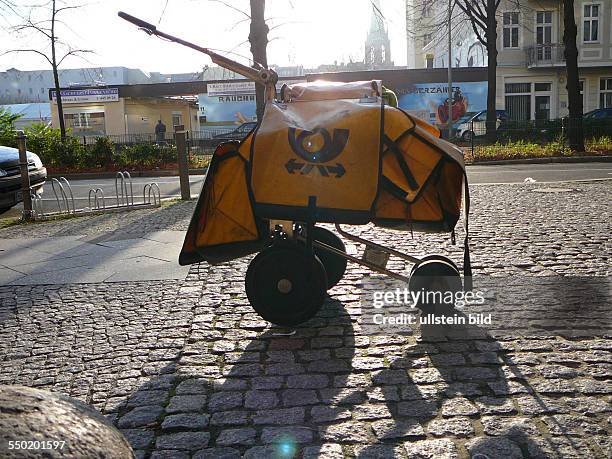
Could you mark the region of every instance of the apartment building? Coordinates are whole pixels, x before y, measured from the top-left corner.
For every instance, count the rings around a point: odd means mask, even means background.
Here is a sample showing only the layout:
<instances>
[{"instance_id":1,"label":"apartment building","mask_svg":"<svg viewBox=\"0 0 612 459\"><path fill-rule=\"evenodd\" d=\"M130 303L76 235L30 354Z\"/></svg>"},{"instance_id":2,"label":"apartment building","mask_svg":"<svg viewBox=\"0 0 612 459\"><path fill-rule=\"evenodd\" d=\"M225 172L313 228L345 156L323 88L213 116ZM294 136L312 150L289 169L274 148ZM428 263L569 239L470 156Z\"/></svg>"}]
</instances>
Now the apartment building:
<instances>
[{"instance_id":1,"label":"apartment building","mask_svg":"<svg viewBox=\"0 0 612 459\"><path fill-rule=\"evenodd\" d=\"M496 99L498 108L504 108L511 119L524 120L554 119L568 115L568 103L563 38L563 3L559 0L530 0L518 10L515 2L502 2L498 15L498 62ZM578 28L577 42L579 53L578 61L580 73L580 82L585 113L596 108L612 107L612 0L580 1L576 0L574 15Z\"/></svg>"}]
</instances>

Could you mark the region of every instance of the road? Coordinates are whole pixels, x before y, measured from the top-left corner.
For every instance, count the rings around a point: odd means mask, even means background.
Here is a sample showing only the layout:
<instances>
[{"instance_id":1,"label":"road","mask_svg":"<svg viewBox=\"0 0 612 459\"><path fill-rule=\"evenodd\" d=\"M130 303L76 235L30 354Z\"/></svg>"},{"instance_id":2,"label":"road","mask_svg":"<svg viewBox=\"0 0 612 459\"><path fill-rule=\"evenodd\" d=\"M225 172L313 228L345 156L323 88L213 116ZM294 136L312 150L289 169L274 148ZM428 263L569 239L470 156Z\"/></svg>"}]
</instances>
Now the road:
<instances>
[{"instance_id":1,"label":"road","mask_svg":"<svg viewBox=\"0 0 612 459\"><path fill-rule=\"evenodd\" d=\"M612 179L612 163L601 163L594 162L569 164L560 163L523 165L493 165L467 166L469 184L522 183L529 177L539 182L554 182L582 180ZM70 181L74 195L76 208L83 208L89 206L88 198L89 190L99 188L103 190L107 205L116 203L115 199L116 193L114 179L91 179ZM155 182L159 185L162 198L180 197L179 177L144 177L133 179L134 202L142 201L143 193L143 187L148 183ZM46 212L57 210L57 202L50 186L46 184L43 198L44 208ZM190 177L192 195L197 196L200 191L204 178L203 174ZM3 215L3 217L19 215L22 209L18 206Z\"/></svg>"}]
</instances>

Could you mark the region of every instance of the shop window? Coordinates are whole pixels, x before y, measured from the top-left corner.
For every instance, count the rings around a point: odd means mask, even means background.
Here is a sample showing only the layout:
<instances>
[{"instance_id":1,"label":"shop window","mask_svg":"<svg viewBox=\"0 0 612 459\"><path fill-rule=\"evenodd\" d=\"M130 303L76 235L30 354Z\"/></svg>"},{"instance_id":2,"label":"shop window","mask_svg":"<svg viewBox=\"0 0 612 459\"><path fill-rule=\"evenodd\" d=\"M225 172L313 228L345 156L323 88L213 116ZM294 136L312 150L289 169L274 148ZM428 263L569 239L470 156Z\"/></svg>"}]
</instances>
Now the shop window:
<instances>
[{"instance_id":1,"label":"shop window","mask_svg":"<svg viewBox=\"0 0 612 459\"><path fill-rule=\"evenodd\" d=\"M600 81L600 108L612 108L612 78L601 78Z\"/></svg>"}]
</instances>

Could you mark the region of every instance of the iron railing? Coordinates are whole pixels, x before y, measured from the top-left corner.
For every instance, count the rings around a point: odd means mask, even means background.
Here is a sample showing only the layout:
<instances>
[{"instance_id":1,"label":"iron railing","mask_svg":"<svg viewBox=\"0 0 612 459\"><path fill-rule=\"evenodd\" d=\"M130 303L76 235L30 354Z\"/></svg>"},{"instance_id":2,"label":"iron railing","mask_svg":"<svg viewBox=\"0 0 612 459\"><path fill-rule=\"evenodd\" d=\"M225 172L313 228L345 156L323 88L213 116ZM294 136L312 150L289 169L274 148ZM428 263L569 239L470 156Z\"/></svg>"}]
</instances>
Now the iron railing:
<instances>
[{"instance_id":1,"label":"iron railing","mask_svg":"<svg viewBox=\"0 0 612 459\"><path fill-rule=\"evenodd\" d=\"M532 46L525 48L527 63L528 67L547 67L559 65L565 65L565 57L564 53L565 47L563 44L554 44L545 44Z\"/></svg>"}]
</instances>

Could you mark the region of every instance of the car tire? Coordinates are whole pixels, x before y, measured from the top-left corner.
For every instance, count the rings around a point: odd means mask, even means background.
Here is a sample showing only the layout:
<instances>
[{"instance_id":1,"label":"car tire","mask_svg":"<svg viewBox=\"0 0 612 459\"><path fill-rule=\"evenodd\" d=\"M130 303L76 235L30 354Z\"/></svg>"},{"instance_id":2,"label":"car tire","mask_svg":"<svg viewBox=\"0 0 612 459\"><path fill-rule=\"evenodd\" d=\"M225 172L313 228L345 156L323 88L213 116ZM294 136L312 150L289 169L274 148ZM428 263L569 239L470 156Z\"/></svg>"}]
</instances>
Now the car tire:
<instances>
[{"instance_id":1,"label":"car tire","mask_svg":"<svg viewBox=\"0 0 612 459\"><path fill-rule=\"evenodd\" d=\"M462 134L461 139L465 142L469 142L471 141L473 136L473 132L471 131L467 131Z\"/></svg>"}]
</instances>

